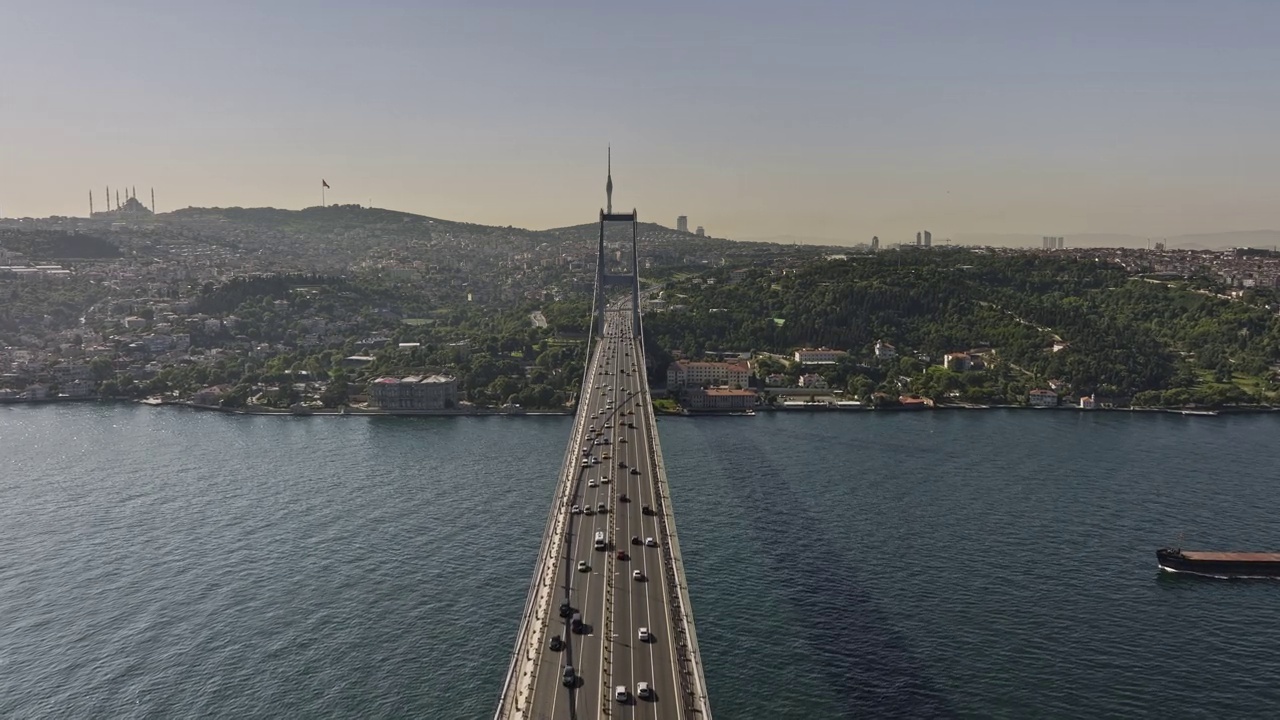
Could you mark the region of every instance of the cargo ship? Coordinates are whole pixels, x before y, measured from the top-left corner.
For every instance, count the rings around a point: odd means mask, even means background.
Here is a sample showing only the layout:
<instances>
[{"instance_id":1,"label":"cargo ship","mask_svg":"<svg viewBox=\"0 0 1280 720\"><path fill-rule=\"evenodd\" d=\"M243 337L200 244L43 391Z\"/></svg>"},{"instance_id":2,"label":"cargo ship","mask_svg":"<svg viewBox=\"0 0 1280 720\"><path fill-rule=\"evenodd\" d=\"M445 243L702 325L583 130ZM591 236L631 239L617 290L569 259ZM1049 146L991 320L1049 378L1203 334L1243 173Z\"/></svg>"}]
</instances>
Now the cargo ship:
<instances>
[{"instance_id":1,"label":"cargo ship","mask_svg":"<svg viewBox=\"0 0 1280 720\"><path fill-rule=\"evenodd\" d=\"M1191 573L1215 577L1261 577L1280 578L1280 553L1187 551L1176 548L1162 548L1157 551L1157 560L1162 571Z\"/></svg>"}]
</instances>

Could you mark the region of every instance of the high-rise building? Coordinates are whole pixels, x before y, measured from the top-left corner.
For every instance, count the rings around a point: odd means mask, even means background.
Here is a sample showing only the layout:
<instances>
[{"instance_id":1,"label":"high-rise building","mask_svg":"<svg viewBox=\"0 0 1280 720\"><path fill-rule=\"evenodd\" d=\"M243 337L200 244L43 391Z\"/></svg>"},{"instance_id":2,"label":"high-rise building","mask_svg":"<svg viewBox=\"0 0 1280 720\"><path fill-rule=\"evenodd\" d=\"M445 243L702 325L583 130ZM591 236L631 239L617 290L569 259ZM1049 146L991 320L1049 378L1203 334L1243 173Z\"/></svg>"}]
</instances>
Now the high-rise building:
<instances>
[{"instance_id":1,"label":"high-rise building","mask_svg":"<svg viewBox=\"0 0 1280 720\"><path fill-rule=\"evenodd\" d=\"M1056 236L1042 236L1042 249L1047 250L1064 249L1065 245L1065 241L1064 237Z\"/></svg>"},{"instance_id":2,"label":"high-rise building","mask_svg":"<svg viewBox=\"0 0 1280 720\"><path fill-rule=\"evenodd\" d=\"M1065 238L1060 235L1057 239L1057 249L1061 250L1065 248Z\"/></svg>"},{"instance_id":3,"label":"high-rise building","mask_svg":"<svg viewBox=\"0 0 1280 720\"><path fill-rule=\"evenodd\" d=\"M676 226L677 231L682 232L688 232L688 216L682 215L677 217Z\"/></svg>"},{"instance_id":4,"label":"high-rise building","mask_svg":"<svg viewBox=\"0 0 1280 720\"><path fill-rule=\"evenodd\" d=\"M921 246L922 244L922 233L917 231L916 236L916 243L915 241L916 246Z\"/></svg>"},{"instance_id":5,"label":"high-rise building","mask_svg":"<svg viewBox=\"0 0 1280 720\"><path fill-rule=\"evenodd\" d=\"M705 232L703 226L697 226L695 234L700 237L705 237Z\"/></svg>"},{"instance_id":6,"label":"high-rise building","mask_svg":"<svg viewBox=\"0 0 1280 720\"><path fill-rule=\"evenodd\" d=\"M931 240L932 236L930 231L923 231L923 243L924 247L931 247Z\"/></svg>"},{"instance_id":7,"label":"high-rise building","mask_svg":"<svg viewBox=\"0 0 1280 720\"><path fill-rule=\"evenodd\" d=\"M870 247L873 252L877 251L879 247L879 240L878 236L874 236L871 240Z\"/></svg>"}]
</instances>

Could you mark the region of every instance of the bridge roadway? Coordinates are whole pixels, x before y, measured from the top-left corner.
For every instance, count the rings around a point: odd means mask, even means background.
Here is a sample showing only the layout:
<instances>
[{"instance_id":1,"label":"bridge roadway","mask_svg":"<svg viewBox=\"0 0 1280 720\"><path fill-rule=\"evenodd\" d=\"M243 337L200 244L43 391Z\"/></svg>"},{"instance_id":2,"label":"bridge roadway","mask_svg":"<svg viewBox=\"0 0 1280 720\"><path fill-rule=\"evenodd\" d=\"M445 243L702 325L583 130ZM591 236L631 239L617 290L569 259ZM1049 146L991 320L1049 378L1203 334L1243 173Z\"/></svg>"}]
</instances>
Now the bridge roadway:
<instances>
[{"instance_id":1,"label":"bridge roadway","mask_svg":"<svg viewBox=\"0 0 1280 720\"><path fill-rule=\"evenodd\" d=\"M497 718L544 720L599 718L710 718L702 671L653 418L640 342L633 336L628 298L625 309L614 304L606 313L604 336L597 342L585 381L565 467L548 522L548 529ZM562 616L563 601L583 621L580 633L571 630L572 618ZM649 698L637 696L640 682L649 684ZM573 667L572 685L564 684L565 667ZM605 549L595 548L597 532L604 536ZM553 635L565 643L560 650L552 649ZM627 690L625 701L615 697L619 685ZM639 639L642 627L652 635L647 641Z\"/></svg>"}]
</instances>

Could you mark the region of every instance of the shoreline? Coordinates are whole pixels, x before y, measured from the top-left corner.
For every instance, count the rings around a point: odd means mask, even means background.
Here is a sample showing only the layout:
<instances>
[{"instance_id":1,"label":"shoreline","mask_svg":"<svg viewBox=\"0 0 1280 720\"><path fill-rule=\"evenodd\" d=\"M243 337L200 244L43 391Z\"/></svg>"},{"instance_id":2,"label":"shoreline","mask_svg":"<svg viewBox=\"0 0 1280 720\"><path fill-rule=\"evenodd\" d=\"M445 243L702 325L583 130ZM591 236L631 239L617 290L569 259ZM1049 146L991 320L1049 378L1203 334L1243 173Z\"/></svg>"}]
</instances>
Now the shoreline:
<instances>
[{"instance_id":1,"label":"shoreline","mask_svg":"<svg viewBox=\"0 0 1280 720\"><path fill-rule=\"evenodd\" d=\"M76 398L60 397L37 400L11 399L0 400L0 406L20 406L68 403L123 403L161 407L173 407L235 415L297 417L428 417L495 416L510 417L573 416L577 410L510 411L497 408L482 408L435 410L384 410L363 408L288 410L268 408L231 408L198 404L186 401L125 398ZM677 417L750 417L764 413L816 412L821 413L912 412L1006 410L1021 411L1046 411L1092 413L1132 413L1181 415L1185 417L1214 417L1228 415L1280 413L1280 406L1229 406L1214 408L1111 407L1086 409L1073 406L1039 407L1020 405L970 405L944 404L924 407L905 407L899 406L850 408L821 405L782 408L754 407L751 414L741 410L703 410L687 412L655 409L655 415Z\"/></svg>"}]
</instances>

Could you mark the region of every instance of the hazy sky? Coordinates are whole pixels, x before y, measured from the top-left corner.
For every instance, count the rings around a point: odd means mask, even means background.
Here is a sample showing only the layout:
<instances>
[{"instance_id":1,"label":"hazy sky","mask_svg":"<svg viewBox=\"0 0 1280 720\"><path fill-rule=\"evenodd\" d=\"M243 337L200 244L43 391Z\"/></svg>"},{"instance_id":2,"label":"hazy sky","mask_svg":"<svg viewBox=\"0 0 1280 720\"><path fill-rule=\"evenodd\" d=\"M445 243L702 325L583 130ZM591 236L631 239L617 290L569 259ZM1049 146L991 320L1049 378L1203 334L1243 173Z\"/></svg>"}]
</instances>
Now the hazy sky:
<instances>
[{"instance_id":1,"label":"hazy sky","mask_svg":"<svg viewBox=\"0 0 1280 720\"><path fill-rule=\"evenodd\" d=\"M86 214L89 189L101 207L103 187L135 185L142 200L154 185L160 211L191 205L303 207L320 203L320 178L330 182L329 202L356 202L467 221L538 228L590 222L603 202L605 144L614 146L615 203L670 226L681 213L716 236L760 237L790 234L848 241L901 240L924 228L935 234L1114 232L1154 235L1280 227L1280 1L942 0L813 3L746 0L731 2L484 2L267 0L252 2L0 0L0 216Z\"/></svg>"}]
</instances>

